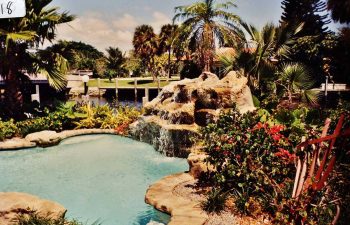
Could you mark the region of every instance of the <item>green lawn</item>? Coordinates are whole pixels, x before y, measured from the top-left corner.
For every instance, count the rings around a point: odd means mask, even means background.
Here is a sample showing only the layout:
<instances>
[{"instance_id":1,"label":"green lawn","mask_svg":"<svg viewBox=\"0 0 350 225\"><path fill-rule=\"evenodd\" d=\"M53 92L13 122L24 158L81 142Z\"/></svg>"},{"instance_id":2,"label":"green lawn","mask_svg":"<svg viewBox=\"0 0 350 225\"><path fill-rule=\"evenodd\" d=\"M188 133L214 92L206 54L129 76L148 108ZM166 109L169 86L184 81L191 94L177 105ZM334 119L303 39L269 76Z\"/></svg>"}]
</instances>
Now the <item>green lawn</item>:
<instances>
[{"instance_id":1,"label":"green lawn","mask_svg":"<svg viewBox=\"0 0 350 225\"><path fill-rule=\"evenodd\" d=\"M138 80L137 85L137 87L158 87L158 83L153 81L152 79L141 79L143 80ZM133 88L134 86L134 79L130 79L124 80L125 79L121 80L118 80L118 87L123 88L129 88L127 87ZM100 87L115 87L115 83L113 79L111 83L108 79L100 79ZM97 79L90 79L89 84L88 82L89 87L96 87L98 86L98 82ZM170 83L165 80L166 79L161 79L160 86L163 87ZM169 80L172 81L178 80L178 78L173 78Z\"/></svg>"}]
</instances>

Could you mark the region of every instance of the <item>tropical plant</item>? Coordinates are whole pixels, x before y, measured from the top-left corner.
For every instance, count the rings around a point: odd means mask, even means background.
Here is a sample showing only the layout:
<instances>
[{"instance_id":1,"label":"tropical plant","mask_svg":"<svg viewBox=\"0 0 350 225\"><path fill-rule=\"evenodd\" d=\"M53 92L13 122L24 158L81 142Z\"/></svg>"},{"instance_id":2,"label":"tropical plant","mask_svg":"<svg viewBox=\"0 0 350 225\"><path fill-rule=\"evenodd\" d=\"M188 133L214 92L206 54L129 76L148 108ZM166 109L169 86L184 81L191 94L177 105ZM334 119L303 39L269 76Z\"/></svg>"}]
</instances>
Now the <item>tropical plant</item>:
<instances>
[{"instance_id":1,"label":"tropical plant","mask_svg":"<svg viewBox=\"0 0 350 225\"><path fill-rule=\"evenodd\" d=\"M66 82L65 77L65 72L67 68L67 60L60 55L54 52L49 53L44 51L38 52L41 54L34 54L29 50L42 44L46 41L54 41L57 25L72 21L74 17L66 12L60 13L57 7L48 7L52 0L28 0L26 3L26 15L22 18L18 18L2 20L0 24L0 61L2 62L0 68L0 75L4 78L6 83L5 94L5 100L7 104L7 115L10 117L20 117L23 115L22 110L22 97L20 93L20 77L25 75L25 73L33 74L42 73L46 75L51 86L59 90L65 87Z\"/></svg>"},{"instance_id":2,"label":"tropical plant","mask_svg":"<svg viewBox=\"0 0 350 225\"><path fill-rule=\"evenodd\" d=\"M226 73L232 70L236 70L241 71L242 74L248 78L248 84L253 90L255 94L262 90L264 82L269 81L275 81L275 74L278 69L278 65L289 59L290 49L291 45L295 42L294 36L301 30L302 25L292 29L287 28L285 25L275 26L272 24L266 24L260 31L255 27L244 22L241 22L242 26L248 35L247 39L245 41L247 47L242 49L241 48L237 48L234 55L223 55L219 57Z\"/></svg>"},{"instance_id":3,"label":"tropical plant","mask_svg":"<svg viewBox=\"0 0 350 225\"><path fill-rule=\"evenodd\" d=\"M202 130L204 145L204 149L208 156L207 161L214 169L208 174L215 188L220 188L223 192L227 192L233 195L237 207L242 213L254 215L261 207L262 211L273 213L281 199L285 198L293 182L293 175L295 171L294 163L295 155L292 144L285 135L287 129L282 125L277 124L271 117L264 116L258 112L249 113L242 115L236 111L232 111L221 115L215 124L210 124Z\"/></svg>"},{"instance_id":4,"label":"tropical plant","mask_svg":"<svg viewBox=\"0 0 350 225\"><path fill-rule=\"evenodd\" d=\"M76 220L69 220L63 217L55 219L51 218L46 218L42 216L41 217L38 213L34 212L35 213L30 213L27 215L21 215L17 218L18 220L18 224L16 225L84 225L83 223L79 222ZM102 225L97 220L90 225Z\"/></svg>"},{"instance_id":5,"label":"tropical plant","mask_svg":"<svg viewBox=\"0 0 350 225\"><path fill-rule=\"evenodd\" d=\"M167 64L168 77L170 78L171 74L171 59L172 47L175 41L177 34L178 25L166 24L161 27L161 30L159 35L158 54L162 54L166 52L168 53Z\"/></svg>"},{"instance_id":6,"label":"tropical plant","mask_svg":"<svg viewBox=\"0 0 350 225\"><path fill-rule=\"evenodd\" d=\"M218 3L214 0L204 0L185 6L181 6L174 8L178 13L173 17L173 22L183 20L180 30L185 34L188 41L189 47L195 50L199 53L200 62L206 71L210 71L212 66L216 44L217 43L222 46L231 40L240 40L244 35L238 27L238 23L241 19L236 15L228 11L227 10L237 6L231 0L223 3Z\"/></svg>"},{"instance_id":7,"label":"tropical plant","mask_svg":"<svg viewBox=\"0 0 350 225\"><path fill-rule=\"evenodd\" d=\"M300 37L305 36L309 36L324 35L328 29L326 25L330 23L326 10L327 10L325 1L319 0L282 0L282 6L283 12L281 18L281 22L286 24L292 27L298 26L298 24L303 23L304 27L302 31L297 35Z\"/></svg>"},{"instance_id":8,"label":"tropical plant","mask_svg":"<svg viewBox=\"0 0 350 225\"><path fill-rule=\"evenodd\" d=\"M225 205L228 198L228 193L222 192L223 191L217 188L213 188L208 194L206 200L202 202L201 206L206 212L213 213L219 213L225 209Z\"/></svg>"},{"instance_id":9,"label":"tropical plant","mask_svg":"<svg viewBox=\"0 0 350 225\"><path fill-rule=\"evenodd\" d=\"M18 134L18 129L13 119L12 119L8 121L2 121L0 117L0 141L4 141L3 140L12 138L17 132Z\"/></svg>"},{"instance_id":10,"label":"tropical plant","mask_svg":"<svg viewBox=\"0 0 350 225\"><path fill-rule=\"evenodd\" d=\"M317 104L318 100L318 92L311 89L315 86L315 82L312 77L309 70L304 66L300 64L296 63L290 63L283 66L279 75L280 79L278 84L283 87L286 92L290 105L293 101L293 95L298 94L301 99L312 104Z\"/></svg>"},{"instance_id":11,"label":"tropical plant","mask_svg":"<svg viewBox=\"0 0 350 225\"><path fill-rule=\"evenodd\" d=\"M124 73L126 73L125 69L123 68L123 64L124 64L126 60L124 55L119 48L115 48L109 47L110 48L106 49L107 54L106 61L106 67L107 71L106 72L109 79L111 82L111 79L117 76L121 76Z\"/></svg>"},{"instance_id":12,"label":"tropical plant","mask_svg":"<svg viewBox=\"0 0 350 225\"><path fill-rule=\"evenodd\" d=\"M135 29L134 37L132 42L134 47L134 51L135 55L139 57L142 61L144 68L147 68L150 72L153 68L154 64L154 58L157 52L158 46L157 37L152 27L147 25L141 25ZM155 80L155 76L152 72L153 79Z\"/></svg>"}]
</instances>

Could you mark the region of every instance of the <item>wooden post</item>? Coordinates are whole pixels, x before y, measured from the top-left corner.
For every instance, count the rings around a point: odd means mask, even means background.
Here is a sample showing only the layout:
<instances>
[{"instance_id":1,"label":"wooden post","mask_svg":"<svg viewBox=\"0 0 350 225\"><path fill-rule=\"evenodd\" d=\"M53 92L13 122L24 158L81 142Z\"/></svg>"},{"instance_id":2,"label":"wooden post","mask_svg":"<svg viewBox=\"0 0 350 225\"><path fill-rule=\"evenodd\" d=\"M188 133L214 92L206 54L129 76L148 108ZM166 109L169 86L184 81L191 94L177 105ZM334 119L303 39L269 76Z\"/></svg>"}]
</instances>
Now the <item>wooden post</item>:
<instances>
[{"instance_id":1,"label":"wooden post","mask_svg":"<svg viewBox=\"0 0 350 225\"><path fill-rule=\"evenodd\" d=\"M146 102L149 102L149 87L146 87L145 90L145 98Z\"/></svg>"},{"instance_id":2,"label":"wooden post","mask_svg":"<svg viewBox=\"0 0 350 225\"><path fill-rule=\"evenodd\" d=\"M135 78L134 80L134 84L135 98L135 102L137 102L137 78Z\"/></svg>"},{"instance_id":3,"label":"wooden post","mask_svg":"<svg viewBox=\"0 0 350 225\"><path fill-rule=\"evenodd\" d=\"M115 91L116 95L116 100L118 103L118 96L119 98L118 93L118 78L115 78L115 83L116 93Z\"/></svg>"},{"instance_id":4,"label":"wooden post","mask_svg":"<svg viewBox=\"0 0 350 225\"><path fill-rule=\"evenodd\" d=\"M100 78L97 79L98 93L98 97L100 98L101 97L100 86L101 88L100 83Z\"/></svg>"},{"instance_id":5,"label":"wooden post","mask_svg":"<svg viewBox=\"0 0 350 225\"><path fill-rule=\"evenodd\" d=\"M159 77L157 83L158 81L158 95L160 91L160 79Z\"/></svg>"}]
</instances>

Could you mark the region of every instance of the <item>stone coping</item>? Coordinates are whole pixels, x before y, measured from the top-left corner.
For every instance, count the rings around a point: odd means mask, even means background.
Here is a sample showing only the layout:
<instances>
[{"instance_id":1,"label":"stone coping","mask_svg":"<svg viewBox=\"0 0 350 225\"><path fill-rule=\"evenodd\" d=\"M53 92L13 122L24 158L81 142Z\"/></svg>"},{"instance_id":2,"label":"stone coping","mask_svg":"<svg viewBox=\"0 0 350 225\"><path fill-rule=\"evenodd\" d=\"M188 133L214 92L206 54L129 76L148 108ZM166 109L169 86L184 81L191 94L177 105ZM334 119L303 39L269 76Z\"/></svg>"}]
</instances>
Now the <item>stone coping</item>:
<instances>
[{"instance_id":1,"label":"stone coping","mask_svg":"<svg viewBox=\"0 0 350 225\"><path fill-rule=\"evenodd\" d=\"M0 225L13 225L17 224L17 219L19 215L27 215L34 212L43 217L48 217L53 219L57 219L64 216L67 210L61 205L55 202L47 200L28 194L24 193L10 192L0 192Z\"/></svg>"},{"instance_id":2,"label":"stone coping","mask_svg":"<svg viewBox=\"0 0 350 225\"><path fill-rule=\"evenodd\" d=\"M196 225L203 225L208 219L208 214L203 211L200 207L200 202L191 201L183 197L174 194L174 190L179 184L190 181L195 179L189 174L187 173L182 173L164 177L159 181L149 187L146 194L145 198L145 202L153 206L157 209L163 212L171 214L171 220L168 225L183 225L187 224Z\"/></svg>"},{"instance_id":3,"label":"stone coping","mask_svg":"<svg viewBox=\"0 0 350 225\"><path fill-rule=\"evenodd\" d=\"M0 143L0 151L15 150L28 148L39 147L46 147L53 146L59 144L63 140L71 137L84 135L95 134L116 134L114 129L80 129L78 130L71 130L63 131L58 133L54 131L44 131L33 133L28 135L24 138L13 138Z\"/></svg>"}]
</instances>

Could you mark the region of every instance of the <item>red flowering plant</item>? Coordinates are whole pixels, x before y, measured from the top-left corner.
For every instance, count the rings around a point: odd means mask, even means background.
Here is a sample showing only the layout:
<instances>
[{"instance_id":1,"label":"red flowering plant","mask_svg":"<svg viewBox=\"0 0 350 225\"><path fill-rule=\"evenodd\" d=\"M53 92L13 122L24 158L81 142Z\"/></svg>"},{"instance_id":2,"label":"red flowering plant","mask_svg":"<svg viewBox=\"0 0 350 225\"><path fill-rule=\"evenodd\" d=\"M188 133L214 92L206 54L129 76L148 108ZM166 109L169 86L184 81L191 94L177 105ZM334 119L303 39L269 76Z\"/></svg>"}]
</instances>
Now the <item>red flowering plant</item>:
<instances>
[{"instance_id":1,"label":"red flowering plant","mask_svg":"<svg viewBox=\"0 0 350 225\"><path fill-rule=\"evenodd\" d=\"M244 213L253 215L262 210L274 216L279 202L291 192L295 170L294 163L295 155L293 151L293 146L285 135L287 129L283 126L269 122L260 122L260 118L259 114L254 112L241 115L238 111L234 111L221 115L216 123L203 128L202 133L204 140L205 151L207 152L208 156L207 162L216 169L208 175L215 187L232 194L235 199L236 207Z\"/></svg>"}]
</instances>

